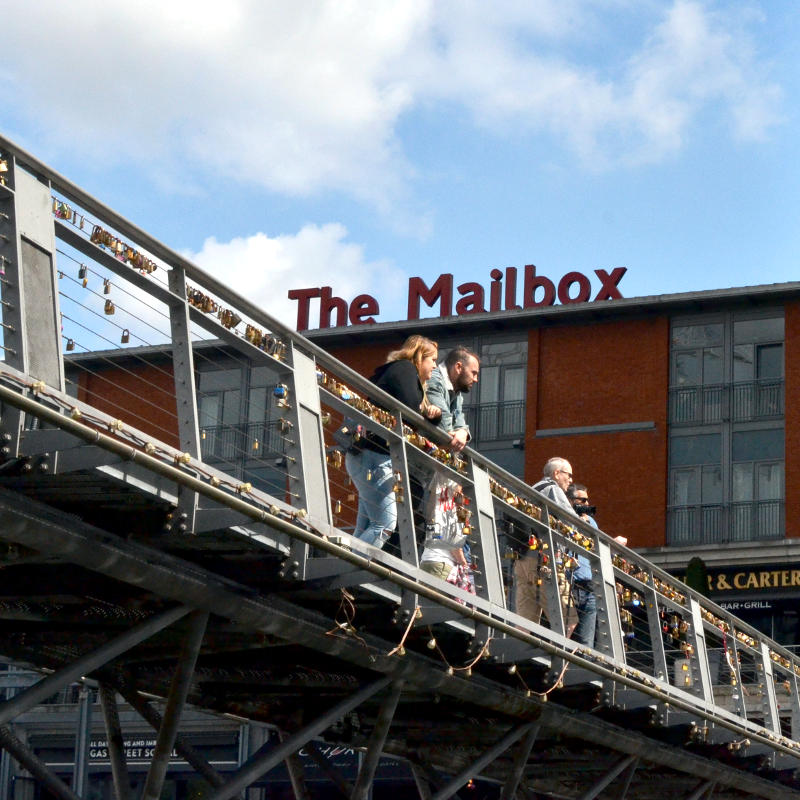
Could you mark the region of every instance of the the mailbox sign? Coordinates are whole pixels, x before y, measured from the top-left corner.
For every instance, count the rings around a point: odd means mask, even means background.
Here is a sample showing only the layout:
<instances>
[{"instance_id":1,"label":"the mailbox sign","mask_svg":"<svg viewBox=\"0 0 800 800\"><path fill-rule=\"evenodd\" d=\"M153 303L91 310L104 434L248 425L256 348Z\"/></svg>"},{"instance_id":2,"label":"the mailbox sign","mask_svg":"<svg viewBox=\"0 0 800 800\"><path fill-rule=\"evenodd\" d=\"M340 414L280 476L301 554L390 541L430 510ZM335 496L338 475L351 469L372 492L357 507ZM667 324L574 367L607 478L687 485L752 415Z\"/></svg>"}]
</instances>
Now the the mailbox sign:
<instances>
[{"instance_id":1,"label":"the mailbox sign","mask_svg":"<svg viewBox=\"0 0 800 800\"><path fill-rule=\"evenodd\" d=\"M535 265L525 265L523 279L522 305L517 304L518 268L491 269L488 293L479 282L466 282L455 286L452 273L441 274L430 286L420 277L410 277L408 287L407 320L419 319L422 304L432 309L438 304L439 316L463 315L555 305L556 298L562 305L622 298L618 285L628 268L620 267L609 270L595 268L594 273L599 281L599 290L593 295L591 279L581 272L573 271L566 273L557 283L543 275L537 275ZM298 301L297 316L297 330L310 329L311 302L319 300L319 328L375 323L380 310L379 300L368 294L359 294L348 303L344 298L334 296L330 286L288 290L288 298Z\"/></svg>"}]
</instances>

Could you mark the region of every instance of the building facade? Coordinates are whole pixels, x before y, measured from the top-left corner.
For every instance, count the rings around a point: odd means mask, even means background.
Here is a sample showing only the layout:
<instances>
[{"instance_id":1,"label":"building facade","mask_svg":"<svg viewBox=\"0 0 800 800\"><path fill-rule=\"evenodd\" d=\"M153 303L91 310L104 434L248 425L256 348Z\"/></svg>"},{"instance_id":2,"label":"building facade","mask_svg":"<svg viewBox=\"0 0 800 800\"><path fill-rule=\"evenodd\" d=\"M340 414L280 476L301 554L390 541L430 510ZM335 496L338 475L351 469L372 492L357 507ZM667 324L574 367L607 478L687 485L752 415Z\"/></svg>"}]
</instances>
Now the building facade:
<instances>
[{"instance_id":1,"label":"building facade","mask_svg":"<svg viewBox=\"0 0 800 800\"><path fill-rule=\"evenodd\" d=\"M528 483L536 482L547 459L557 454L571 460L576 480L587 485L602 528L627 537L629 544L660 565L682 576L691 557L700 556L707 568L708 595L788 646L800 645L795 599L800 591L800 527L790 502L800 481L800 414L790 401L800 376L800 284L794 283L685 294L549 306L525 309L312 330L306 335L367 377L408 334L419 332L439 342L440 354L461 343L481 355L481 381L467 399L467 412L473 433L472 446Z\"/></svg>"}]
</instances>

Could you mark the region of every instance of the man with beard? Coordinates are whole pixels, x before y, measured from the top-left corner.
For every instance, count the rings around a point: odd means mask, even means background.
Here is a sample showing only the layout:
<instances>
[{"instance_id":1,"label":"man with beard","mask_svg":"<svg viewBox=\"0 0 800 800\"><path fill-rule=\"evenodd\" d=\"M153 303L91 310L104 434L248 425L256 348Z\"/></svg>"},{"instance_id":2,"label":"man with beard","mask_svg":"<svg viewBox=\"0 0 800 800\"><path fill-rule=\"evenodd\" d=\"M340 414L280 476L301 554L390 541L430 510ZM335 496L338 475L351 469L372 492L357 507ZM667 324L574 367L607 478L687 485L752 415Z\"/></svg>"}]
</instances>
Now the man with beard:
<instances>
[{"instance_id":1,"label":"man with beard","mask_svg":"<svg viewBox=\"0 0 800 800\"><path fill-rule=\"evenodd\" d=\"M458 500L463 497L460 486L455 482L435 473L426 488L423 504L426 534L419 565L425 571L470 591L469 548L462 533L463 523L456 522ZM461 452L471 437L463 410L463 397L478 380L480 366L478 356L466 347L461 345L452 349L445 360L436 367L426 385L426 395L428 403L441 409L441 416L436 425L450 436L450 447L453 452Z\"/></svg>"},{"instance_id":2,"label":"man with beard","mask_svg":"<svg viewBox=\"0 0 800 800\"><path fill-rule=\"evenodd\" d=\"M474 352L464 346L460 345L450 351L446 359L435 368L426 386L427 401L442 410L442 415L436 425L451 436L451 448L455 453L463 450L470 438L469 428L466 422L463 410L463 395L469 392L478 381L480 365L478 357Z\"/></svg>"}]
</instances>

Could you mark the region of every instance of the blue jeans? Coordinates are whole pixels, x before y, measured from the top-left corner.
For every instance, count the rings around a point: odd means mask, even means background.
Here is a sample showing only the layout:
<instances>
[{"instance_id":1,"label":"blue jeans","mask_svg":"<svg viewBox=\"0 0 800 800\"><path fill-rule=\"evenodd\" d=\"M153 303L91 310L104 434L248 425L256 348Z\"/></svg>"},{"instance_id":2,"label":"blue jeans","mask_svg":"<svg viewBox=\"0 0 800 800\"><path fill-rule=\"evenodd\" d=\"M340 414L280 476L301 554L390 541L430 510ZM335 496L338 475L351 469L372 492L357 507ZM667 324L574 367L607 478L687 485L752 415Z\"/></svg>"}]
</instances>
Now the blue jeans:
<instances>
[{"instance_id":1,"label":"blue jeans","mask_svg":"<svg viewBox=\"0 0 800 800\"><path fill-rule=\"evenodd\" d=\"M578 623L572 635L573 640L590 647L594 647L595 632L597 615L596 598L594 591L574 583L571 590L578 616Z\"/></svg>"},{"instance_id":2,"label":"blue jeans","mask_svg":"<svg viewBox=\"0 0 800 800\"><path fill-rule=\"evenodd\" d=\"M394 476L390 456L365 449L359 452L347 452L345 460L346 469L359 494L357 519L353 535L357 538L377 547L382 548L396 527L397 519L397 511L394 490Z\"/></svg>"}]
</instances>

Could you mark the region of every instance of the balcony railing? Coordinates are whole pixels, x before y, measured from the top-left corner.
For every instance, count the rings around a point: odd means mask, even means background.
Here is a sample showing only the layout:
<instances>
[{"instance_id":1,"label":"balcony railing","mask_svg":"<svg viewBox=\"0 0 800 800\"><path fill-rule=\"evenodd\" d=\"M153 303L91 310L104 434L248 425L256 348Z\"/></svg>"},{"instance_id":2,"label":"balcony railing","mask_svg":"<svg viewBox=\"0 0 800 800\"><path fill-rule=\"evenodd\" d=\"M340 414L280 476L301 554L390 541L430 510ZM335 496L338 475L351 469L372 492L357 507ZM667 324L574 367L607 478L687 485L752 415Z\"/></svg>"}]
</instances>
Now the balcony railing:
<instances>
[{"instance_id":1,"label":"balcony railing","mask_svg":"<svg viewBox=\"0 0 800 800\"><path fill-rule=\"evenodd\" d=\"M677 546L699 544L739 542L784 538L784 502L780 500L684 506L674 506L668 509L668 545Z\"/></svg>"},{"instance_id":2,"label":"balcony railing","mask_svg":"<svg viewBox=\"0 0 800 800\"><path fill-rule=\"evenodd\" d=\"M670 388L670 424L711 424L723 421L739 422L779 418L784 415L784 379L762 379L757 381L699 386L686 386Z\"/></svg>"},{"instance_id":3,"label":"balcony railing","mask_svg":"<svg viewBox=\"0 0 800 800\"><path fill-rule=\"evenodd\" d=\"M283 439L276 421L268 421L206 427L201 429L201 456L203 460L222 460L228 462L239 462L244 459L255 458L277 457L283 453Z\"/></svg>"},{"instance_id":4,"label":"balcony railing","mask_svg":"<svg viewBox=\"0 0 800 800\"><path fill-rule=\"evenodd\" d=\"M500 403L487 403L476 405L465 406L464 410L473 440L482 442L523 436L525 429L525 401L516 401Z\"/></svg>"}]
</instances>

